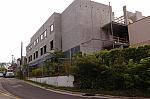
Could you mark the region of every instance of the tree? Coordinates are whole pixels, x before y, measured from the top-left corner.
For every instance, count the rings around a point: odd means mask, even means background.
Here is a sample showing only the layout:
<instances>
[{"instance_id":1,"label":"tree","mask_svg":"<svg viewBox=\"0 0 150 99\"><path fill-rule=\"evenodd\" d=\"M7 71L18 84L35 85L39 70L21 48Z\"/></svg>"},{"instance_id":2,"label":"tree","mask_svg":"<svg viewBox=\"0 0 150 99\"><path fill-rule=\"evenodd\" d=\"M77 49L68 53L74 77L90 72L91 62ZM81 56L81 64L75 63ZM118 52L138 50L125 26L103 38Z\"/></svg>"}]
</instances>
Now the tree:
<instances>
[{"instance_id":1,"label":"tree","mask_svg":"<svg viewBox=\"0 0 150 99\"><path fill-rule=\"evenodd\" d=\"M0 67L0 72L3 72L5 69L5 67Z\"/></svg>"},{"instance_id":2,"label":"tree","mask_svg":"<svg viewBox=\"0 0 150 99\"><path fill-rule=\"evenodd\" d=\"M44 68L44 75L49 76L56 76L65 74L65 67L61 64L63 63L62 60L64 57L64 56L63 52L59 51L56 50L54 53L50 53L51 59L46 61L45 60L44 66L43 70Z\"/></svg>"}]
</instances>

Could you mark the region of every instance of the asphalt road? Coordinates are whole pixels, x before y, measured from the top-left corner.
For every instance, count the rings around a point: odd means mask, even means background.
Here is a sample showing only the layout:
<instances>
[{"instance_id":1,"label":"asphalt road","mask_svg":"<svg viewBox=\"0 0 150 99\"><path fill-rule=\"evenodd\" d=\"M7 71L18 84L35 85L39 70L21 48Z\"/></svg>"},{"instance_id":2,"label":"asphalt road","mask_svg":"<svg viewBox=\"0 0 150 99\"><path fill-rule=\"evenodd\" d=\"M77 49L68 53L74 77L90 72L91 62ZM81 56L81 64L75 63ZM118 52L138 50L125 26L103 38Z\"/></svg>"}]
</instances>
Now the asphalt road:
<instances>
[{"instance_id":1,"label":"asphalt road","mask_svg":"<svg viewBox=\"0 0 150 99\"><path fill-rule=\"evenodd\" d=\"M55 92L54 92L40 88L32 85L20 80L12 78L1 78L0 81L0 99L90 99L88 98L93 99L97 99L99 98L91 97L82 97L74 95L63 94ZM4 94L2 95L1 96L1 91Z\"/></svg>"},{"instance_id":2,"label":"asphalt road","mask_svg":"<svg viewBox=\"0 0 150 99\"><path fill-rule=\"evenodd\" d=\"M2 77L0 77L0 99L16 99L18 97L16 97L11 94L6 90L2 87L2 83L4 83L4 81Z\"/></svg>"}]
</instances>

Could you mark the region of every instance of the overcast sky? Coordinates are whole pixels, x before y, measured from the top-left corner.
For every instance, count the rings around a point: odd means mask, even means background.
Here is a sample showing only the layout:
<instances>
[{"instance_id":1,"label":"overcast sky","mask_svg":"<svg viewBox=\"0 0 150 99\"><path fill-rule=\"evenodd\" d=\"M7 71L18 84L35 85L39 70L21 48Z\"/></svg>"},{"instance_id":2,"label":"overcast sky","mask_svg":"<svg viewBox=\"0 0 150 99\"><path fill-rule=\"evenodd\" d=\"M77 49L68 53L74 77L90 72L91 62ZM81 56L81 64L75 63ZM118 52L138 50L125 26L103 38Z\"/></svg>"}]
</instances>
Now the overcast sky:
<instances>
[{"instance_id":1,"label":"overcast sky","mask_svg":"<svg viewBox=\"0 0 150 99\"><path fill-rule=\"evenodd\" d=\"M24 56L26 47L29 43L31 37L41 26L50 16L53 12L57 12L61 13L73 0L0 0L0 46L0 62L8 62L12 60L11 55L15 55L14 56L16 59L20 57L20 52L21 40L24 44L23 46L24 51L23 49ZM122 6L126 5L127 6L127 10L130 11L135 12L135 10L143 12L143 15L148 16L150 15L150 8L148 0L92 0L100 3L107 4L108 6L109 2L110 1L111 1L111 5L113 8L113 10L117 16L122 15Z\"/></svg>"}]
</instances>

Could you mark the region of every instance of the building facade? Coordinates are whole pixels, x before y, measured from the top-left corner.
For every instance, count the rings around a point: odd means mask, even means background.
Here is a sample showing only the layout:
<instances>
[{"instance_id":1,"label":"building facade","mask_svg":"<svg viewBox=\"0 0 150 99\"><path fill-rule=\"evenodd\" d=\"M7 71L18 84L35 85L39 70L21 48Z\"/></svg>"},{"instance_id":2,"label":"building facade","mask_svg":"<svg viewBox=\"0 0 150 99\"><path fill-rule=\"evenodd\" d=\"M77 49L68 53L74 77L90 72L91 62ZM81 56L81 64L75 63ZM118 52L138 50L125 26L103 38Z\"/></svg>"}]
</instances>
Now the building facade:
<instances>
[{"instance_id":1,"label":"building facade","mask_svg":"<svg viewBox=\"0 0 150 99\"><path fill-rule=\"evenodd\" d=\"M70 53L74 54L73 53L79 50L83 53L91 53L102 49L102 38L105 39L107 35L102 29L101 27L110 22L110 17L111 7L110 7L107 5L102 4L88 0L75 0L61 15L61 24L62 42L62 51L66 53L67 56ZM112 13L111 15L113 15Z\"/></svg>"},{"instance_id":2,"label":"building facade","mask_svg":"<svg viewBox=\"0 0 150 99\"><path fill-rule=\"evenodd\" d=\"M60 14L58 13L52 13L54 14L50 16L50 17L40 28L32 37L30 41L30 43L26 48L26 55L28 64L32 65L32 66L42 63L44 59L48 58L47 55L51 52L52 52L57 49L60 50L61 50L61 41L60 24Z\"/></svg>"},{"instance_id":3,"label":"building facade","mask_svg":"<svg viewBox=\"0 0 150 99\"><path fill-rule=\"evenodd\" d=\"M87 53L92 53L101 50L106 49L110 49L118 47L127 47L129 42L128 27L126 26L130 23L132 23L140 17L140 12L133 13L126 11L126 7L124 7L123 12L124 10L124 15L119 18L115 18L110 5L106 5L89 0L75 0L61 13L55 13L50 16L50 17L41 27L32 37L30 41L30 43L26 48L26 55L28 62L29 66L36 66L41 64L45 60L50 58L49 53L49 52L53 52L55 50L59 50L63 52L64 52L66 58L71 58L72 55L78 52Z\"/></svg>"},{"instance_id":4,"label":"building facade","mask_svg":"<svg viewBox=\"0 0 150 99\"><path fill-rule=\"evenodd\" d=\"M61 14L57 13L52 14L50 17L41 27L32 37L30 41L30 43L26 48L26 54L28 62L29 65L34 66L41 63L46 59L50 57L48 57L49 52L51 52L55 50L60 50L64 52L66 57L70 57L70 53L72 56L73 54L78 52L87 53L91 53L102 49L102 42L99 38L104 38L107 36L101 28L105 24L110 22L110 15L111 7L107 5L105 5L88 0L76 0L65 9Z\"/></svg>"}]
</instances>

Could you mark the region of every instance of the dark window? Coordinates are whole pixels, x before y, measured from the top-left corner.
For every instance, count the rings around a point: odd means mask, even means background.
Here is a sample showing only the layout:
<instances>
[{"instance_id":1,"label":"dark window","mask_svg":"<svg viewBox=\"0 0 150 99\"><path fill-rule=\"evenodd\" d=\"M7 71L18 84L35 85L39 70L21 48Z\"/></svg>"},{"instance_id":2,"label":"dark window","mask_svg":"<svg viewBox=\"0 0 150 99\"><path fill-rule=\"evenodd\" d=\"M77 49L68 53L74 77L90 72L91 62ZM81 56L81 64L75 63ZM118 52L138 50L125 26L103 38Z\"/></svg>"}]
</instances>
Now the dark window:
<instances>
[{"instance_id":1,"label":"dark window","mask_svg":"<svg viewBox=\"0 0 150 99\"><path fill-rule=\"evenodd\" d=\"M46 44L44 47L44 54L46 54Z\"/></svg>"},{"instance_id":2,"label":"dark window","mask_svg":"<svg viewBox=\"0 0 150 99\"><path fill-rule=\"evenodd\" d=\"M80 46L75 46L77 47L71 48L71 56L73 56L75 54L80 52Z\"/></svg>"},{"instance_id":3,"label":"dark window","mask_svg":"<svg viewBox=\"0 0 150 99\"><path fill-rule=\"evenodd\" d=\"M34 60L36 57L34 52L34 54Z\"/></svg>"},{"instance_id":4,"label":"dark window","mask_svg":"<svg viewBox=\"0 0 150 99\"><path fill-rule=\"evenodd\" d=\"M28 57L28 62L30 62L30 57Z\"/></svg>"},{"instance_id":5,"label":"dark window","mask_svg":"<svg viewBox=\"0 0 150 99\"><path fill-rule=\"evenodd\" d=\"M32 61L32 55L30 55L28 59L29 59L29 62Z\"/></svg>"},{"instance_id":6,"label":"dark window","mask_svg":"<svg viewBox=\"0 0 150 99\"><path fill-rule=\"evenodd\" d=\"M77 47L71 48L71 49L64 52L65 58L69 58L73 56L75 54L80 52L80 46L75 46Z\"/></svg>"},{"instance_id":7,"label":"dark window","mask_svg":"<svg viewBox=\"0 0 150 99\"><path fill-rule=\"evenodd\" d=\"M41 53L41 57L43 54L43 48L40 49Z\"/></svg>"},{"instance_id":8,"label":"dark window","mask_svg":"<svg viewBox=\"0 0 150 99\"><path fill-rule=\"evenodd\" d=\"M36 51L36 58L38 58L38 51Z\"/></svg>"},{"instance_id":9,"label":"dark window","mask_svg":"<svg viewBox=\"0 0 150 99\"><path fill-rule=\"evenodd\" d=\"M32 54L31 56L31 62L32 60Z\"/></svg>"},{"instance_id":10,"label":"dark window","mask_svg":"<svg viewBox=\"0 0 150 99\"><path fill-rule=\"evenodd\" d=\"M70 50L66 51L64 53L65 58L70 58Z\"/></svg>"},{"instance_id":11,"label":"dark window","mask_svg":"<svg viewBox=\"0 0 150 99\"><path fill-rule=\"evenodd\" d=\"M50 50L53 50L53 46L54 48L53 44L53 40L51 41L50 42Z\"/></svg>"}]
</instances>

